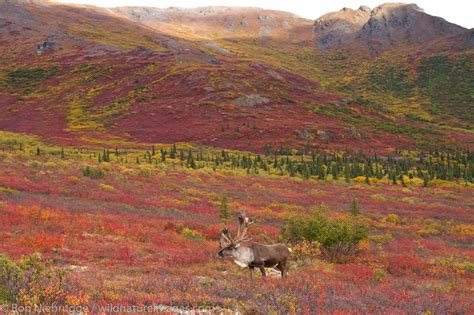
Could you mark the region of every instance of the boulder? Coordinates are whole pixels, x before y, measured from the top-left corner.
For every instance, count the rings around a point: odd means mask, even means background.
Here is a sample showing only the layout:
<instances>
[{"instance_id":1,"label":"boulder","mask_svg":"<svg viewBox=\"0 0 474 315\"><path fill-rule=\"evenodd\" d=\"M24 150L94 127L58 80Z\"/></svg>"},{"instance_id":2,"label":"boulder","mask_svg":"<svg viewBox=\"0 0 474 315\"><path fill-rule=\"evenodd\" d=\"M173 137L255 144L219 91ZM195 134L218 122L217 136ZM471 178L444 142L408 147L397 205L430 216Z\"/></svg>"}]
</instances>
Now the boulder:
<instances>
[{"instance_id":1,"label":"boulder","mask_svg":"<svg viewBox=\"0 0 474 315\"><path fill-rule=\"evenodd\" d=\"M250 94L252 95L243 96L236 99L234 99L232 103L238 106L245 107L254 107L258 105L266 104L270 102L270 99L267 98L257 94Z\"/></svg>"}]
</instances>

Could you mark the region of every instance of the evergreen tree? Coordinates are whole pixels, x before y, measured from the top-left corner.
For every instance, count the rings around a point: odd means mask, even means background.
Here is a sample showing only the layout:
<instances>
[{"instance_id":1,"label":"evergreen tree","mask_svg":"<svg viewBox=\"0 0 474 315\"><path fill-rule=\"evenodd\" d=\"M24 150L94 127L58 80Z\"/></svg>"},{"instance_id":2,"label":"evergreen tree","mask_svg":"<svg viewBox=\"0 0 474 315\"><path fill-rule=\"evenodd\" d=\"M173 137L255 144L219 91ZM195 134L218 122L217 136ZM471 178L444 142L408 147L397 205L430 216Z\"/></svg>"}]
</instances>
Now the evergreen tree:
<instances>
[{"instance_id":1,"label":"evergreen tree","mask_svg":"<svg viewBox=\"0 0 474 315\"><path fill-rule=\"evenodd\" d=\"M219 207L219 217L221 221L227 221L229 220L231 216L229 210L228 203L228 199L226 194L225 193L221 200L221 203Z\"/></svg>"},{"instance_id":2,"label":"evergreen tree","mask_svg":"<svg viewBox=\"0 0 474 315\"><path fill-rule=\"evenodd\" d=\"M270 156L271 154L271 148L269 144L265 144L264 147L265 156Z\"/></svg>"},{"instance_id":3,"label":"evergreen tree","mask_svg":"<svg viewBox=\"0 0 474 315\"><path fill-rule=\"evenodd\" d=\"M161 148L160 150L161 154L161 161L164 162L166 161L166 158L167 152L165 148Z\"/></svg>"},{"instance_id":4,"label":"evergreen tree","mask_svg":"<svg viewBox=\"0 0 474 315\"><path fill-rule=\"evenodd\" d=\"M350 212L350 214L353 216L357 216L361 214L361 212L358 204L356 199L354 197L351 203Z\"/></svg>"},{"instance_id":5,"label":"evergreen tree","mask_svg":"<svg viewBox=\"0 0 474 315\"><path fill-rule=\"evenodd\" d=\"M174 143L173 146L170 152L170 158L175 159L176 157L177 151L176 146Z\"/></svg>"},{"instance_id":6,"label":"evergreen tree","mask_svg":"<svg viewBox=\"0 0 474 315\"><path fill-rule=\"evenodd\" d=\"M424 188L428 187L430 179L429 178L428 174L424 173L423 176L423 187L426 187Z\"/></svg>"}]
</instances>

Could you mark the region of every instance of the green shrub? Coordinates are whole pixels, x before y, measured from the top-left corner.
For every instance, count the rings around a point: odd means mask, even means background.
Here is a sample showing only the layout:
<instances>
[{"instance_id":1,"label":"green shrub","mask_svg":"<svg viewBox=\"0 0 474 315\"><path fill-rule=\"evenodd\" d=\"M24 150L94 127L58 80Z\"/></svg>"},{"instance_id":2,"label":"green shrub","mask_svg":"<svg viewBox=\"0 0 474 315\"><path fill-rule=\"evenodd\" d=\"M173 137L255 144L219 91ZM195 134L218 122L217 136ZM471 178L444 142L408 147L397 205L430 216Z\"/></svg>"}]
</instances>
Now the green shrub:
<instances>
[{"instance_id":1,"label":"green shrub","mask_svg":"<svg viewBox=\"0 0 474 315\"><path fill-rule=\"evenodd\" d=\"M41 82L49 79L56 76L60 73L60 67L51 67L49 68L35 68L31 69L25 68L21 68L10 71L7 75L6 83L13 86L26 87L36 87Z\"/></svg>"},{"instance_id":2,"label":"green shrub","mask_svg":"<svg viewBox=\"0 0 474 315\"><path fill-rule=\"evenodd\" d=\"M92 178L93 179L97 179L105 177L105 173L103 170L96 168L92 168L88 166L83 170L83 176Z\"/></svg>"},{"instance_id":3,"label":"green shrub","mask_svg":"<svg viewBox=\"0 0 474 315\"><path fill-rule=\"evenodd\" d=\"M205 237L200 233L198 232L188 228L189 227L186 227L182 229L181 233L184 237L194 239L202 239Z\"/></svg>"},{"instance_id":4,"label":"green shrub","mask_svg":"<svg viewBox=\"0 0 474 315\"><path fill-rule=\"evenodd\" d=\"M324 211L317 209L308 217L300 217L291 219L283 232L285 236L289 241L294 243L302 241L319 242L322 256L331 261L338 261L346 256L355 254L358 243L362 240L367 238L369 231L368 227L355 218L351 218L351 220L339 219L330 219Z\"/></svg>"},{"instance_id":5,"label":"green shrub","mask_svg":"<svg viewBox=\"0 0 474 315\"><path fill-rule=\"evenodd\" d=\"M375 68L369 73L368 78L370 83L369 88L374 91L379 92L392 92L394 95L402 97L409 95L411 95L414 85L409 78L409 69L398 66L387 66L385 65L380 69Z\"/></svg>"}]
</instances>

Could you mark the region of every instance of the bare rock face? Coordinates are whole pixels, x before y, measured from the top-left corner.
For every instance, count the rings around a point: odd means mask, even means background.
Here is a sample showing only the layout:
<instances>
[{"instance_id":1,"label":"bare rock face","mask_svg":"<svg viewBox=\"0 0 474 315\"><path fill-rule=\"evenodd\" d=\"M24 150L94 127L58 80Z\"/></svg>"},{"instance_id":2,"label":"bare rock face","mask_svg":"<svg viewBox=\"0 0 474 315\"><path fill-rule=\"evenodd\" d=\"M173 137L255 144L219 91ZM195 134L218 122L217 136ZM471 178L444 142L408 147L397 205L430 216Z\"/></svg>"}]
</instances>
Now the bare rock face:
<instances>
[{"instance_id":1,"label":"bare rock face","mask_svg":"<svg viewBox=\"0 0 474 315\"><path fill-rule=\"evenodd\" d=\"M344 8L341 11L327 14L316 20L313 31L317 39L316 41L319 48L324 50L338 47L351 38L353 34L363 26L370 17L370 11L362 10L355 10Z\"/></svg>"},{"instance_id":2,"label":"bare rock face","mask_svg":"<svg viewBox=\"0 0 474 315\"><path fill-rule=\"evenodd\" d=\"M202 43L206 46L209 47L215 51L216 52L224 56L230 56L232 55L231 52L224 48L218 44L214 42L213 42L210 41Z\"/></svg>"},{"instance_id":3,"label":"bare rock face","mask_svg":"<svg viewBox=\"0 0 474 315\"><path fill-rule=\"evenodd\" d=\"M143 22L154 21L166 21L170 20L170 16L162 9L158 8L142 7L119 7L113 10L117 11L116 12L130 17L135 20Z\"/></svg>"},{"instance_id":4,"label":"bare rock face","mask_svg":"<svg viewBox=\"0 0 474 315\"><path fill-rule=\"evenodd\" d=\"M441 18L427 14L415 4L387 3L370 10L367 6L362 6L357 10L345 8L340 11L327 14L316 20L313 31L317 46L321 49L364 47L376 52L402 45L422 44L440 37L456 35L466 30L462 27L448 22Z\"/></svg>"},{"instance_id":5,"label":"bare rock face","mask_svg":"<svg viewBox=\"0 0 474 315\"><path fill-rule=\"evenodd\" d=\"M356 38L367 43L372 50L380 50L389 48L398 44L420 44L437 38L441 36L447 36L456 34L463 31L463 28L439 18L431 16L427 14L415 4L402 5L398 4L386 4L378 7L373 10L370 18L361 30L357 33Z\"/></svg>"},{"instance_id":6,"label":"bare rock face","mask_svg":"<svg viewBox=\"0 0 474 315\"><path fill-rule=\"evenodd\" d=\"M254 107L258 105L268 104L270 101L269 99L260 95L256 94L250 94L252 95L243 96L234 100L232 103L238 106L245 107Z\"/></svg>"},{"instance_id":7,"label":"bare rock face","mask_svg":"<svg viewBox=\"0 0 474 315\"><path fill-rule=\"evenodd\" d=\"M303 140L310 140L314 139L314 134L309 131L305 129L301 130L299 130L297 131L298 135L299 138Z\"/></svg>"}]
</instances>

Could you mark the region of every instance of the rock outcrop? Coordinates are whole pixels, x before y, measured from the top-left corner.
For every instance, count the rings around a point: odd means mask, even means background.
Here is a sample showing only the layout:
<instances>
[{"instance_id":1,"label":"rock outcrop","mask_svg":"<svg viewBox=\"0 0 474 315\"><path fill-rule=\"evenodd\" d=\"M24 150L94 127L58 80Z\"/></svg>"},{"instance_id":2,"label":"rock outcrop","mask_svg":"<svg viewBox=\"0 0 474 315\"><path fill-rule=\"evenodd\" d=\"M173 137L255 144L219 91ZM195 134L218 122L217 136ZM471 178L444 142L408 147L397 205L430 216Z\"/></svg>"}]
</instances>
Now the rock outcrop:
<instances>
[{"instance_id":1,"label":"rock outcrop","mask_svg":"<svg viewBox=\"0 0 474 315\"><path fill-rule=\"evenodd\" d=\"M314 34L317 46L323 50L338 48L366 48L372 51L380 51L402 45L409 45L422 44L444 36L452 36L464 32L464 28L448 22L441 18L429 15L415 4L387 3L370 10L367 6L362 6L357 10L345 8L340 11L327 14L316 20L314 26Z\"/></svg>"}]
</instances>

